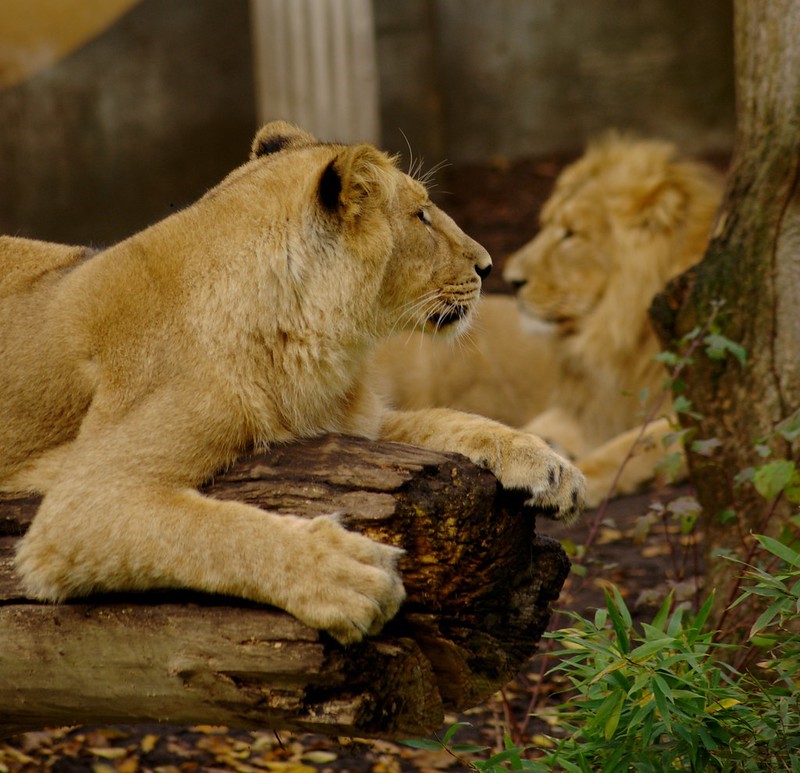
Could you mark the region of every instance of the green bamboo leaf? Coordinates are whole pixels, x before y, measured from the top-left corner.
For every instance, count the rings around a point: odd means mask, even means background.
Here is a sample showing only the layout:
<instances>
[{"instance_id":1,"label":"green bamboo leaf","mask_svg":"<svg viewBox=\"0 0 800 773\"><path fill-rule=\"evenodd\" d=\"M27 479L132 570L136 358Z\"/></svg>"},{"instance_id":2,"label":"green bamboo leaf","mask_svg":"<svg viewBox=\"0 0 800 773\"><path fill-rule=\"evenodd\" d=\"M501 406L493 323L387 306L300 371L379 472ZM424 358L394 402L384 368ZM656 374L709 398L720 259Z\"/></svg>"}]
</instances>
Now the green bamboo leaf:
<instances>
[{"instance_id":1,"label":"green bamboo leaf","mask_svg":"<svg viewBox=\"0 0 800 773\"><path fill-rule=\"evenodd\" d=\"M601 680L610 674L624 668L628 665L625 659L620 659L606 667L593 676L589 683L593 684Z\"/></svg>"},{"instance_id":2,"label":"green bamboo leaf","mask_svg":"<svg viewBox=\"0 0 800 773\"><path fill-rule=\"evenodd\" d=\"M746 349L739 344L718 333L710 333L703 339L706 346L706 353L711 359L718 360L724 359L728 353L733 355L741 365L745 365L747 357L746 353Z\"/></svg>"},{"instance_id":3,"label":"green bamboo leaf","mask_svg":"<svg viewBox=\"0 0 800 773\"><path fill-rule=\"evenodd\" d=\"M784 490L784 494L787 500L793 504L800 504L800 472L796 471L795 474L790 482Z\"/></svg>"},{"instance_id":4,"label":"green bamboo leaf","mask_svg":"<svg viewBox=\"0 0 800 773\"><path fill-rule=\"evenodd\" d=\"M713 751L719 748L719 744L715 741L704 727L701 724L697 729L700 737L706 749Z\"/></svg>"},{"instance_id":5,"label":"green bamboo leaf","mask_svg":"<svg viewBox=\"0 0 800 773\"><path fill-rule=\"evenodd\" d=\"M699 419L703 417L701 415L693 411L691 402L684 395L678 395L673 402L673 408L676 413L685 414L694 418Z\"/></svg>"},{"instance_id":6,"label":"green bamboo leaf","mask_svg":"<svg viewBox=\"0 0 800 773\"><path fill-rule=\"evenodd\" d=\"M487 761L488 762L494 765L498 765L503 762L514 759L518 760L522 749L514 747L506 749L491 756Z\"/></svg>"},{"instance_id":7,"label":"green bamboo leaf","mask_svg":"<svg viewBox=\"0 0 800 773\"><path fill-rule=\"evenodd\" d=\"M466 722L456 722L450 726L444 734L442 743L446 745L450 742L453 737L461 728L470 726L470 724Z\"/></svg>"},{"instance_id":8,"label":"green bamboo leaf","mask_svg":"<svg viewBox=\"0 0 800 773\"><path fill-rule=\"evenodd\" d=\"M488 750L492 747L487 746L483 746L465 743L460 743L458 744L454 744L449 747L451 751L457 754L477 754Z\"/></svg>"},{"instance_id":9,"label":"green bamboo leaf","mask_svg":"<svg viewBox=\"0 0 800 773\"><path fill-rule=\"evenodd\" d=\"M755 535L760 544L771 553L782 559L791 566L796 567L800 567L800 553L775 539L765 535Z\"/></svg>"},{"instance_id":10,"label":"green bamboo leaf","mask_svg":"<svg viewBox=\"0 0 800 773\"><path fill-rule=\"evenodd\" d=\"M665 630L665 626L673 600L673 591L670 591L663 603L654 617L652 623L652 627L662 632Z\"/></svg>"},{"instance_id":11,"label":"green bamboo leaf","mask_svg":"<svg viewBox=\"0 0 800 773\"><path fill-rule=\"evenodd\" d=\"M556 753L553 758L553 761L558 763L558 765L564 769L568 773L584 773L584 768L577 764L573 763L567 759L560 756Z\"/></svg>"},{"instance_id":12,"label":"green bamboo leaf","mask_svg":"<svg viewBox=\"0 0 800 773\"><path fill-rule=\"evenodd\" d=\"M624 703L624 695L620 694L617 697L617 702L613 707L604 725L604 736L606 741L609 741L614 735L618 727Z\"/></svg>"},{"instance_id":13,"label":"green bamboo leaf","mask_svg":"<svg viewBox=\"0 0 800 773\"><path fill-rule=\"evenodd\" d=\"M786 606L783 598L768 607L756 620L751 627L749 635L751 638L764 628L768 626L781 611Z\"/></svg>"},{"instance_id":14,"label":"green bamboo leaf","mask_svg":"<svg viewBox=\"0 0 800 773\"><path fill-rule=\"evenodd\" d=\"M628 632L632 625L632 619L629 611L621 595L619 590L616 586L612 586L610 593L607 588L605 592L606 604L616 637L617 642L621 653L626 654L630 648L630 642Z\"/></svg>"},{"instance_id":15,"label":"green bamboo leaf","mask_svg":"<svg viewBox=\"0 0 800 773\"><path fill-rule=\"evenodd\" d=\"M657 685L660 691L670 703L674 702L674 698L670 687L664 678L658 674L653 674L653 680L654 686Z\"/></svg>"},{"instance_id":16,"label":"green bamboo leaf","mask_svg":"<svg viewBox=\"0 0 800 773\"><path fill-rule=\"evenodd\" d=\"M693 643L697 637L702 631L713 607L714 595L713 590L698 611L693 621L693 631L690 637L690 643Z\"/></svg>"},{"instance_id":17,"label":"green bamboo leaf","mask_svg":"<svg viewBox=\"0 0 800 773\"><path fill-rule=\"evenodd\" d=\"M681 359L677 354L668 350L657 353L653 356L653 359L670 367L678 365Z\"/></svg>"},{"instance_id":18,"label":"green bamboo leaf","mask_svg":"<svg viewBox=\"0 0 800 773\"><path fill-rule=\"evenodd\" d=\"M786 440L791 443L799 437L800 437L800 410L798 410L790 416L779 423L776 428L777 432Z\"/></svg>"},{"instance_id":19,"label":"green bamboo leaf","mask_svg":"<svg viewBox=\"0 0 800 773\"><path fill-rule=\"evenodd\" d=\"M760 495L767 500L772 500L782 492L792 482L796 469L794 462L786 459L769 462L755 469L753 476L753 484Z\"/></svg>"},{"instance_id":20,"label":"green bamboo leaf","mask_svg":"<svg viewBox=\"0 0 800 773\"><path fill-rule=\"evenodd\" d=\"M692 442L690 447L692 451L700 455L708 457L712 456L722 445L722 442L717 438L710 438L708 439L699 439Z\"/></svg>"},{"instance_id":21,"label":"green bamboo leaf","mask_svg":"<svg viewBox=\"0 0 800 773\"><path fill-rule=\"evenodd\" d=\"M705 711L710 714L713 714L719 711L727 709L737 705L742 704L740 700L733 698L726 698L713 702L706 707Z\"/></svg>"},{"instance_id":22,"label":"green bamboo leaf","mask_svg":"<svg viewBox=\"0 0 800 773\"><path fill-rule=\"evenodd\" d=\"M669 636L676 637L682 629L682 620L684 611L683 607L676 608L671 617L666 631Z\"/></svg>"},{"instance_id":23,"label":"green bamboo leaf","mask_svg":"<svg viewBox=\"0 0 800 773\"><path fill-rule=\"evenodd\" d=\"M664 694L661 689L661 681L654 677L652 684L653 697L659 714L668 733L672 731L672 726L670 720L670 709L669 704Z\"/></svg>"},{"instance_id":24,"label":"green bamboo leaf","mask_svg":"<svg viewBox=\"0 0 800 773\"><path fill-rule=\"evenodd\" d=\"M402 740L401 743L412 748L429 751L439 751L443 748L441 742L427 739L408 739L406 740Z\"/></svg>"},{"instance_id":25,"label":"green bamboo leaf","mask_svg":"<svg viewBox=\"0 0 800 773\"><path fill-rule=\"evenodd\" d=\"M648 641L632 650L629 654L629 658L635 662L640 663L648 659L653 654L664 650L669 646L674 644L674 639L670 636Z\"/></svg>"},{"instance_id":26,"label":"green bamboo leaf","mask_svg":"<svg viewBox=\"0 0 800 773\"><path fill-rule=\"evenodd\" d=\"M626 629L630 629L632 625L632 617L623 598L619 589L615 584L610 587L614 597L615 605L619 611Z\"/></svg>"}]
</instances>

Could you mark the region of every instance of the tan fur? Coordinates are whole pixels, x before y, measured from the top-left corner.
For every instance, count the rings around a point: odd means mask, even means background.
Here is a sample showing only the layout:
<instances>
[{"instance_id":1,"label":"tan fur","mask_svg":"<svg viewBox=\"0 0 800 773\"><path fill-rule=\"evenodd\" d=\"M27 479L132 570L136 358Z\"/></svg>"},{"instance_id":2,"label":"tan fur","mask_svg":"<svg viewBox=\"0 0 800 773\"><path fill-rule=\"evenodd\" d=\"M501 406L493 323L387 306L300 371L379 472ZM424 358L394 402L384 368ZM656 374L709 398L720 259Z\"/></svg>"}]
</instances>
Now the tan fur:
<instances>
[{"instance_id":1,"label":"tan fur","mask_svg":"<svg viewBox=\"0 0 800 773\"><path fill-rule=\"evenodd\" d=\"M653 296L672 278L701 259L721 195L721 178L707 166L677 158L675 147L667 142L610 136L590 146L585 155L563 171L542 211L540 234L508 259L504 277L518 286L519 318L509 316L507 299L483 299L471 346L459 368L481 374L480 400L471 400L470 409L488 416L502 415L504 421L546 438L575 458L587 478L589 504L596 504L605 496L639 432L637 426L661 392L665 374L662 365L652 359L659 347L646 313ZM387 393L402 405L423 403L457 405L463 400L464 380L453 378L449 367L430 368L435 342L412 341L409 348L396 339L386 344L397 356L391 367L384 364L392 355L379 355L390 376ZM628 463L614 493L629 492L652 478L657 464L666 452L661 442L669 423L664 419L648 429L634 459ZM436 385L424 384L413 400L402 383L410 383L417 370L435 379ZM527 321L535 322L535 332L526 333ZM491 334L492 340L482 340L482 328ZM548 392L539 387L543 381L552 386ZM513 382L505 374L515 368ZM400 370L405 381L397 386Z\"/></svg>"},{"instance_id":2,"label":"tan fur","mask_svg":"<svg viewBox=\"0 0 800 773\"><path fill-rule=\"evenodd\" d=\"M248 448L334 431L421 444L438 450L459 451L494 471L505 486L526 489L532 501L569 521L580 510L583 484L580 474L539 439L488 420L448 410L386 411L368 383L368 358L375 344L395 330L447 328L455 333L467 326L480 290L479 274L490 267L489 255L430 202L423 186L398 170L391 159L371 146L325 145L290 124L275 121L257 134L250 160L192 206L92 257L85 250L7 237L0 238L0 490L43 492L44 501L18 551L16 565L30 594L52 601L96 591L177 587L232 594L281 607L346 643L376 631L397 612L405 594L395 565L400 551L344 530L333 517L305 520L200 496L195 487Z\"/></svg>"},{"instance_id":3,"label":"tan fur","mask_svg":"<svg viewBox=\"0 0 800 773\"><path fill-rule=\"evenodd\" d=\"M520 313L516 301L508 295L483 295L477 306L472 325L465 335L457 339L413 333L404 333L394 336L377 348L375 360L383 394L395 405L414 409L437 406L445 406L483 415L514 426L522 426L544 410L555 385L555 373L552 367L536 367L537 363L550 363L555 357L556 337L548 331L530 331Z\"/></svg>"}]
</instances>

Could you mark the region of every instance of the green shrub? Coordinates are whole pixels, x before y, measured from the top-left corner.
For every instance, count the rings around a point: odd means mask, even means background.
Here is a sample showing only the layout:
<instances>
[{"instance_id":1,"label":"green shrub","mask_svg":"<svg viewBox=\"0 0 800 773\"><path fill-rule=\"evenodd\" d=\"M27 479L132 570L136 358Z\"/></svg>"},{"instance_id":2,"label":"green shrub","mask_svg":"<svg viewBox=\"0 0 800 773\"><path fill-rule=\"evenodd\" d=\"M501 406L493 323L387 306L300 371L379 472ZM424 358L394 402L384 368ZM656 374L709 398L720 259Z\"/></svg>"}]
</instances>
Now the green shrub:
<instances>
[{"instance_id":1,"label":"green shrub","mask_svg":"<svg viewBox=\"0 0 800 773\"><path fill-rule=\"evenodd\" d=\"M650 623L635 627L623 597L615 587L606 593L606 608L598 610L592 621L572 613L572 625L547 635L559 645L557 670L565 674L572 688L571 697L556 709L564 736L552 739L553 747L533 759L526 759L533 751L506 741L506 749L484 761L468 763L473 769L493 773L510 770L545 772L638 771L796 771L800 770L800 637L797 625L800 615L800 554L795 545L759 535L771 568L748 566L745 577L749 583L736 603L753 596L763 597L766 608L752 626L749 647L758 647L761 658L753 671L741 673L717 656L726 645L719 643L706 625L713 601L710 597L695 614L681 606L672 610L672 598L666 600ZM442 740L422 742L454 752L482 752L480 748L449 745L459 725L453 725Z\"/></svg>"}]
</instances>

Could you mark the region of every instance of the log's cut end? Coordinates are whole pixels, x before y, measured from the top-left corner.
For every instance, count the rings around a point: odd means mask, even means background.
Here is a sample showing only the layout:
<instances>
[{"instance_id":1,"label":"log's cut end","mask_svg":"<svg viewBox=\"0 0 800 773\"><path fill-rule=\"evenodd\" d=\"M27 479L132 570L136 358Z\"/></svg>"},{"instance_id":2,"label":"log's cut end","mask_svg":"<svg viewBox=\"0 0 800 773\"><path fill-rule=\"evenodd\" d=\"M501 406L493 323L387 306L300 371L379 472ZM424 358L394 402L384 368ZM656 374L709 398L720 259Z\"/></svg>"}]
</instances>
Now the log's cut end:
<instances>
[{"instance_id":1,"label":"log's cut end","mask_svg":"<svg viewBox=\"0 0 800 773\"><path fill-rule=\"evenodd\" d=\"M347 527L406 550L400 566L409 598L380 635L346 648L282 612L241 601L182 591L97 597L61 605L41 605L27 599L12 570L13 546L28 526L38 504L35 499L0 499L0 730L6 735L47 725L152 722L223 724L245 728L283 728L337 735L395 738L426 734L442 726L445 710L462 710L483 701L511 678L535 652L570 566L558 542L535 533L535 513L523 506L523 494L500 490L495 477L461 457L394 443L374 443L342 436L329 436L248 456L202 489L210 496L247 502L270 510L311 517L337 511Z\"/></svg>"}]
</instances>

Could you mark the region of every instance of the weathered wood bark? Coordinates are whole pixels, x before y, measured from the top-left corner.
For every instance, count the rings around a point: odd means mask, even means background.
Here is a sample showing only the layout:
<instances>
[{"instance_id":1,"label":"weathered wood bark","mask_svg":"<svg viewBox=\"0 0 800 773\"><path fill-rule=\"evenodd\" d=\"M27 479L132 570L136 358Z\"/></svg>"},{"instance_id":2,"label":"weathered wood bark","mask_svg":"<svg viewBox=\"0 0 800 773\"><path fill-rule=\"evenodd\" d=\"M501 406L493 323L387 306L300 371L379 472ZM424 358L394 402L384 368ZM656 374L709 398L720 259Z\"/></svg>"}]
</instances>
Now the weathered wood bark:
<instances>
[{"instance_id":1,"label":"weathered wood bark","mask_svg":"<svg viewBox=\"0 0 800 773\"><path fill-rule=\"evenodd\" d=\"M800 146L800 4L795 0L762 3L755 0L737 0L735 7L735 33L738 136L727 187L710 245L701 264L672 284L654 304L651 315L666 347L697 326L704 327L717 301L725 301L716 320L722 334L746 347L748 360L744 367L732 357L717 362L699 355L685 374L686 393L700 417L696 422L698 438L718 438L723 444L711 459L689 451L689 460L700 504L704 507L709 548L726 548L743 557L747 552L751 532L774 532L792 510L784 500L771 509L750 485L736 485L733 477L746 468L765 463L753 446L766 438L775 458L799 459L800 444L787 442L775 435L776 425L800 409ZM717 589L717 604L726 605L735 589L736 565L718 559L709 561L709 589ZM719 517L732 512L737 518L732 522Z\"/></svg>"},{"instance_id":2,"label":"weathered wood bark","mask_svg":"<svg viewBox=\"0 0 800 773\"><path fill-rule=\"evenodd\" d=\"M557 541L535 535L535 513L523 508L521 495L501 491L494 477L460 457L397 444L375 444L339 436L331 436L247 458L205 488L209 495L307 516L338 511L347 527L407 549L400 566L409 597L399 616L379 635L347 649L279 611L238 600L175 592L95 598L61 605L40 605L27 599L11 569L14 544L35 514L35 499L0 500L0 730L10 733L47 724L128 723L157 720L175 723L218 723L232 726L290 728L334 734L400 737L430 732L442 724L444 709L462 709L480 702L505 683L534 652L570 566Z\"/></svg>"}]
</instances>

